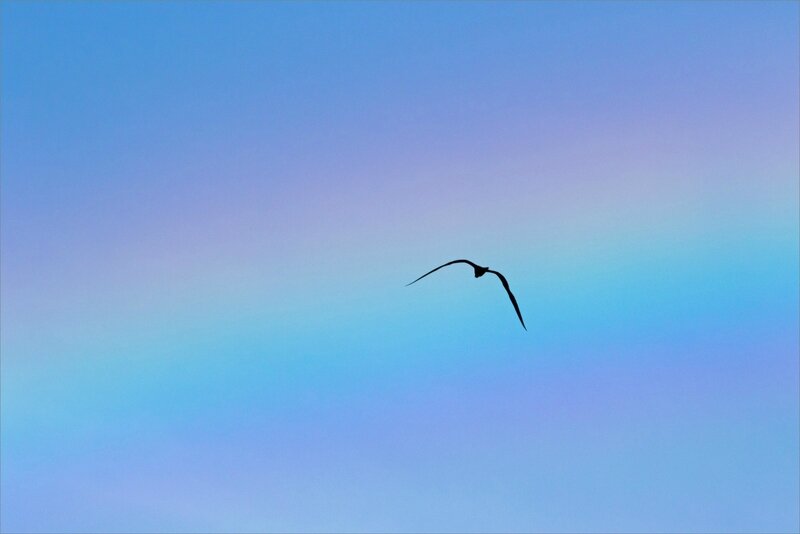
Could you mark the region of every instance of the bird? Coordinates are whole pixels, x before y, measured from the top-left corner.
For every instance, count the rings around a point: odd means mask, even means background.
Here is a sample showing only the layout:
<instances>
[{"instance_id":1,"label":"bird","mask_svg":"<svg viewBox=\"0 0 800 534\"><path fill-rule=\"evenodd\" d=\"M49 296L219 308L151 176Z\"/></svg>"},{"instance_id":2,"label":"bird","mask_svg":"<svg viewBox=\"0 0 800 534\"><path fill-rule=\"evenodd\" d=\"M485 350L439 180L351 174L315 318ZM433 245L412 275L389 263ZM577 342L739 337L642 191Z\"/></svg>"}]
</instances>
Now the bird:
<instances>
[{"instance_id":1,"label":"bird","mask_svg":"<svg viewBox=\"0 0 800 534\"><path fill-rule=\"evenodd\" d=\"M406 285L406 288L438 270L450 265L458 263L464 263L470 265L474 270L474 277L479 278L487 273L491 273L497 276L508 294L509 297L523 328L527 331L520 309L506 279L500 272L493 270L488 267L482 267L469 260L463 259L458 259L446 263L435 268Z\"/></svg>"}]
</instances>

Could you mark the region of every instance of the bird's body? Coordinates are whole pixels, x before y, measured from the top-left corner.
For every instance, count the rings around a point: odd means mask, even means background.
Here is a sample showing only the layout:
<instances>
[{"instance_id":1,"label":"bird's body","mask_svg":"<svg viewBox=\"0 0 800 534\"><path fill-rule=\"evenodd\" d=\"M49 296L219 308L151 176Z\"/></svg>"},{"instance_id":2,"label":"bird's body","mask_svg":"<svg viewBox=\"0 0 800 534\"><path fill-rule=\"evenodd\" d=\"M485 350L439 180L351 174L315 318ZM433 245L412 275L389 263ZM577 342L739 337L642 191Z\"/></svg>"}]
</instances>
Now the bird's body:
<instances>
[{"instance_id":1,"label":"bird's body","mask_svg":"<svg viewBox=\"0 0 800 534\"><path fill-rule=\"evenodd\" d=\"M474 265L474 277L477 278L481 277L488 272L489 272L489 268L487 266L486 268L482 267L476 265L475 267Z\"/></svg>"},{"instance_id":2,"label":"bird's body","mask_svg":"<svg viewBox=\"0 0 800 534\"><path fill-rule=\"evenodd\" d=\"M524 329L527 330L518 305L514 296L510 289L508 282L502 274L487 267L482 267L469 260L463 259L458 259L444 264L426 273L407 285L411 285L423 278L444 267L457 263L465 263L474 268L474 277L479 278L488 273L494 274L498 277L505 289L509 297L519 319Z\"/></svg>"}]
</instances>

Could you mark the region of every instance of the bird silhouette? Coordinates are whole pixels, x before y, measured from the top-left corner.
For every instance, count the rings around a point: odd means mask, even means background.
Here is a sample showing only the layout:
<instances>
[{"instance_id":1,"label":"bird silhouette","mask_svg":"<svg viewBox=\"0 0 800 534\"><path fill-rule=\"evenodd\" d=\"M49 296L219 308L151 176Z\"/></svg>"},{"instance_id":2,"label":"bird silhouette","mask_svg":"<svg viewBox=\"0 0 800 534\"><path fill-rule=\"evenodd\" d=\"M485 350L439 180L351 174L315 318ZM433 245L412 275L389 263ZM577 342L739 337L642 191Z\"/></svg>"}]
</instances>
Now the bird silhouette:
<instances>
[{"instance_id":1,"label":"bird silhouette","mask_svg":"<svg viewBox=\"0 0 800 534\"><path fill-rule=\"evenodd\" d=\"M484 274L489 273L495 274L500 280L508 295L519 319L524 329L527 330L518 305L514 296L505 277L499 272L492 270L487 267L482 267L466 259L457 259L444 264L431 270L410 283L406 285L406 287L415 283L425 277L444 267L458 263L464 263L470 265L474 270L474 277L477 278L482 277Z\"/></svg>"}]
</instances>

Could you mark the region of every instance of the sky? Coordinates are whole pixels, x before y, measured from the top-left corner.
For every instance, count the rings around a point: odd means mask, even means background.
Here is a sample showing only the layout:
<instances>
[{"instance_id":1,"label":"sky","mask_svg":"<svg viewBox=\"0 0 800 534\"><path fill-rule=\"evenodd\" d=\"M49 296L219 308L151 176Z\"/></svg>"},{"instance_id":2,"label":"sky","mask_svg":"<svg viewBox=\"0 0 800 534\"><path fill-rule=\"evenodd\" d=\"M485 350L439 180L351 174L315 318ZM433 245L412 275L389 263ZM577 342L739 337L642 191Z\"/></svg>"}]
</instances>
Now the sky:
<instances>
[{"instance_id":1,"label":"sky","mask_svg":"<svg viewBox=\"0 0 800 534\"><path fill-rule=\"evenodd\" d=\"M112 2L7 1L2 3L2 114L0 126L0 531L21 532L794 532L800 531L800 5L795 2ZM506 274L529 329L523 331L498 281L457 264L406 288L415 277L454 258L467 258Z\"/></svg>"}]
</instances>

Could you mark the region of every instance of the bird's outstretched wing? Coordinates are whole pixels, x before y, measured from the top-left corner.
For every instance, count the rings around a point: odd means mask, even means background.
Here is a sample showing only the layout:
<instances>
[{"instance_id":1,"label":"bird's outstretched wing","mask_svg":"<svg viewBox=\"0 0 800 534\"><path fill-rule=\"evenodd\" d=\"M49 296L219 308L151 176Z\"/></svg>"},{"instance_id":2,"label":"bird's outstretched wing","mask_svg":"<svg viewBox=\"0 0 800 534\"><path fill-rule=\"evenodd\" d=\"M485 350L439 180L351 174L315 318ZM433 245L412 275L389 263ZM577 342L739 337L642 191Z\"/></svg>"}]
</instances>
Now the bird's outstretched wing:
<instances>
[{"instance_id":1,"label":"bird's outstretched wing","mask_svg":"<svg viewBox=\"0 0 800 534\"><path fill-rule=\"evenodd\" d=\"M409 286L423 278L444 267L457 263L465 263L470 265L474 268L479 267L472 262L468 260L462 259L458 259L449 262L437 267L421 276L412 282L405 286Z\"/></svg>"},{"instance_id":2,"label":"bird's outstretched wing","mask_svg":"<svg viewBox=\"0 0 800 534\"><path fill-rule=\"evenodd\" d=\"M491 269L486 272L494 273L500 280L502 284L507 292L513 306L524 329L527 330L518 305L516 300L513 294L505 277L500 273Z\"/></svg>"}]
</instances>

